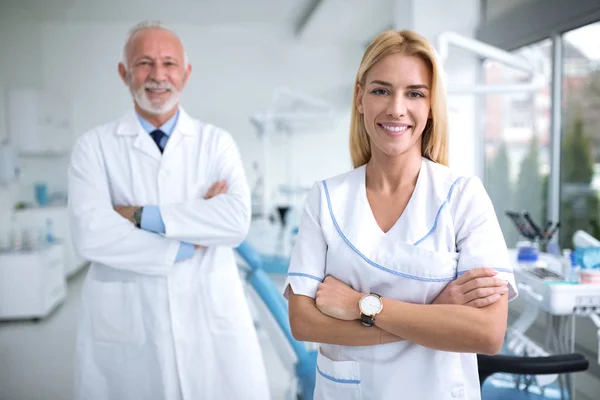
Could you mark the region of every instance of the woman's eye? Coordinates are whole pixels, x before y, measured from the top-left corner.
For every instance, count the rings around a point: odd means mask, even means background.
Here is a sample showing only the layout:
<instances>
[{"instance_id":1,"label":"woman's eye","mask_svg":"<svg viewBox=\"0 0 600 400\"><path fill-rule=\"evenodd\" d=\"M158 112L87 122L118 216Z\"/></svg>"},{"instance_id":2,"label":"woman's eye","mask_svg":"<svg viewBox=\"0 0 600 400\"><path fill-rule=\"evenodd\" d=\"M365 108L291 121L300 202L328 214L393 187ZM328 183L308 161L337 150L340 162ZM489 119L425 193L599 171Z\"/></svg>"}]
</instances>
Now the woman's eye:
<instances>
[{"instance_id":1,"label":"woman's eye","mask_svg":"<svg viewBox=\"0 0 600 400\"><path fill-rule=\"evenodd\" d=\"M372 91L373 94L378 95L383 95L387 94L387 90L381 89L376 89Z\"/></svg>"}]
</instances>

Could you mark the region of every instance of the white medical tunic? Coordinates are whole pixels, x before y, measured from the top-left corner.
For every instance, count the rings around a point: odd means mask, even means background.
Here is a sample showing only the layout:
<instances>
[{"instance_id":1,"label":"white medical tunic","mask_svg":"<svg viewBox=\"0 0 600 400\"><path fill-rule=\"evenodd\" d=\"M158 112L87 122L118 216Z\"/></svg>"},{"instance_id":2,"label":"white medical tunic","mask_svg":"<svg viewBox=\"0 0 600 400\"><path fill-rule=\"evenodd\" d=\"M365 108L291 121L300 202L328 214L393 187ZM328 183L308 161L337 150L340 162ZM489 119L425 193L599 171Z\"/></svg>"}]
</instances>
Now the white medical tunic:
<instances>
[{"instance_id":1,"label":"white medical tunic","mask_svg":"<svg viewBox=\"0 0 600 400\"><path fill-rule=\"evenodd\" d=\"M468 270L477 267L492 267L500 273L497 277L509 281L509 301L518 295L504 239L491 202L480 180L476 177L457 177L446 167L423 158L415 189L402 215L386 234L380 229L373 215L366 194L365 166L314 185L308 196L286 282L286 296L290 284L295 294L315 297L318 285L329 274L363 293L374 292L391 299L418 304L430 304L447 284ZM315 399L340 400L373 399L381 400L394 399L458 399L479 400L480 396L476 354L448 352L427 348L408 341L369 346L349 346L322 344L318 355Z\"/></svg>"}]
</instances>

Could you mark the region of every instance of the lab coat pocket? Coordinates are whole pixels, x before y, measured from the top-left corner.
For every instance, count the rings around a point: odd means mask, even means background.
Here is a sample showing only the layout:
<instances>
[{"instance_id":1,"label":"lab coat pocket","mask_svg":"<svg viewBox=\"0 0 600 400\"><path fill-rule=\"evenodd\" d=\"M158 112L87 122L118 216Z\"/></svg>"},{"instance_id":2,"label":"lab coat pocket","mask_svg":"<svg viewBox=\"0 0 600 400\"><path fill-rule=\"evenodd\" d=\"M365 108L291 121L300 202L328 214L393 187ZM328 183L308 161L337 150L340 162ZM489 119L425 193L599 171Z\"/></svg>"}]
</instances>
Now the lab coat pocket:
<instances>
[{"instance_id":1,"label":"lab coat pocket","mask_svg":"<svg viewBox=\"0 0 600 400\"><path fill-rule=\"evenodd\" d=\"M322 354L319 349L317 360L316 386L314 396L314 400L362 400L361 384L359 363L355 361L335 361L331 360Z\"/></svg>"},{"instance_id":2,"label":"lab coat pocket","mask_svg":"<svg viewBox=\"0 0 600 400\"><path fill-rule=\"evenodd\" d=\"M239 331L243 327L252 328L252 321L241 282L238 275L237 270L233 272L225 271L216 272L209 274L207 291L208 295L208 300L206 307L209 317L209 328L214 334L232 336L240 334L246 330Z\"/></svg>"},{"instance_id":3,"label":"lab coat pocket","mask_svg":"<svg viewBox=\"0 0 600 400\"><path fill-rule=\"evenodd\" d=\"M107 282L93 281L90 286L91 297L91 319L93 336L96 341L103 342L137 345L143 344L145 337L143 326L141 304L138 287L132 282Z\"/></svg>"}]
</instances>

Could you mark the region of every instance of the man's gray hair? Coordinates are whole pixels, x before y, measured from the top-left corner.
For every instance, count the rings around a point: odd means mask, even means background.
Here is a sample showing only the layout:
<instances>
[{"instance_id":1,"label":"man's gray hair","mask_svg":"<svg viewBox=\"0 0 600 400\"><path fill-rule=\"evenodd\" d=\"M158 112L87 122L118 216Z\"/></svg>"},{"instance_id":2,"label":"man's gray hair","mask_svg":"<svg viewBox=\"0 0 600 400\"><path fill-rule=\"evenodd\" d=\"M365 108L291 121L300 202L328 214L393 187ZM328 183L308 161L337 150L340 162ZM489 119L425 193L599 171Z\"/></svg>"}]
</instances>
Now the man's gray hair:
<instances>
[{"instance_id":1,"label":"man's gray hair","mask_svg":"<svg viewBox=\"0 0 600 400\"><path fill-rule=\"evenodd\" d=\"M166 26L163 22L156 20L147 20L141 22L137 24L129 31L127 39L123 47L122 58L122 62L126 69L128 69L127 56L127 49L129 44L134 36L139 32L143 30L150 29L160 29L165 30L171 33L177 37L181 41L178 35L172 30ZM184 68L187 68L188 64L188 57L184 47ZM183 41L182 46L183 48Z\"/></svg>"}]
</instances>

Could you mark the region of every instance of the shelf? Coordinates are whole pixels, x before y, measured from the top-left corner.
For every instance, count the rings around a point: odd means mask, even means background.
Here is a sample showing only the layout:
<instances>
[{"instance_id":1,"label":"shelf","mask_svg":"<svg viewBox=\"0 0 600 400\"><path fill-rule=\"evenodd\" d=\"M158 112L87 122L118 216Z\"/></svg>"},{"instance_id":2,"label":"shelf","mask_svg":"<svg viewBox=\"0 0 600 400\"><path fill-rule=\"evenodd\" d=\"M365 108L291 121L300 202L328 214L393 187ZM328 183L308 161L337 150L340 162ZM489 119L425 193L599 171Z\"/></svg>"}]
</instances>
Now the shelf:
<instances>
[{"instance_id":1,"label":"shelf","mask_svg":"<svg viewBox=\"0 0 600 400\"><path fill-rule=\"evenodd\" d=\"M21 151L18 153L18 157L23 158L64 158L70 156L70 151L60 150L56 151Z\"/></svg>"}]
</instances>

